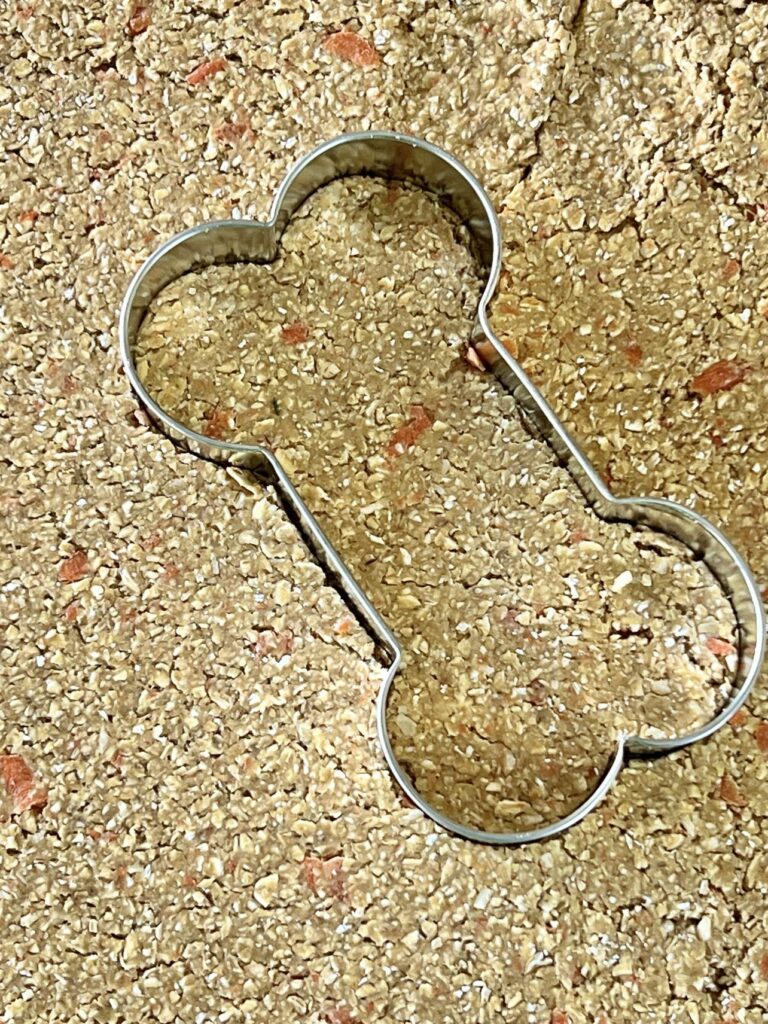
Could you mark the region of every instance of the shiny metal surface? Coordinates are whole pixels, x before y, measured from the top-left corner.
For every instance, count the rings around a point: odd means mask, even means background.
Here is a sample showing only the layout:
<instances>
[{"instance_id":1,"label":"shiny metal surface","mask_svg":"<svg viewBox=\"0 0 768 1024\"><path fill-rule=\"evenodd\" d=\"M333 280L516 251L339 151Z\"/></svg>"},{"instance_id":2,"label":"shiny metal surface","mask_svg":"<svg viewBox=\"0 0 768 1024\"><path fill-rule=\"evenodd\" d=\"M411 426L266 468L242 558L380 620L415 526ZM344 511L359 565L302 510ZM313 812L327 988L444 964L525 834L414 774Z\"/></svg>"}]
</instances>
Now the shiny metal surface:
<instances>
[{"instance_id":1,"label":"shiny metal surface","mask_svg":"<svg viewBox=\"0 0 768 1024\"><path fill-rule=\"evenodd\" d=\"M228 220L202 224L177 235L155 251L133 278L123 302L119 326L121 354L131 386L158 426L176 442L205 459L246 469L276 489L287 511L321 565L377 642L379 653L388 671L377 702L377 724L382 749L393 775L415 805L444 828L464 838L495 844L518 844L554 836L582 819L604 796L629 755L652 755L673 751L707 737L723 726L744 703L759 673L765 650L765 620L761 597L747 566L724 535L703 517L674 502L652 498L615 498L517 361L507 353L488 325L487 306L496 288L501 267L501 231L495 212L479 182L458 161L429 143L398 133L364 132L334 138L308 154L291 170L276 195L268 221ZM530 831L494 833L470 828L445 816L420 796L396 759L388 736L386 714L391 687L403 657L396 637L376 611L312 515L273 452L263 446L229 443L204 436L182 425L158 405L138 378L133 351L142 321L153 298L170 282L190 271L214 263L273 260L289 219L309 195L335 178L362 173L414 182L439 196L469 227L477 260L488 276L477 310L473 339L488 338L494 351L491 369L515 398L531 430L546 440L580 487L586 501L602 519L642 525L677 538L708 566L730 599L738 625L738 660L729 703L714 719L687 735L662 740L620 735L614 755L597 787L579 807L562 819Z\"/></svg>"}]
</instances>

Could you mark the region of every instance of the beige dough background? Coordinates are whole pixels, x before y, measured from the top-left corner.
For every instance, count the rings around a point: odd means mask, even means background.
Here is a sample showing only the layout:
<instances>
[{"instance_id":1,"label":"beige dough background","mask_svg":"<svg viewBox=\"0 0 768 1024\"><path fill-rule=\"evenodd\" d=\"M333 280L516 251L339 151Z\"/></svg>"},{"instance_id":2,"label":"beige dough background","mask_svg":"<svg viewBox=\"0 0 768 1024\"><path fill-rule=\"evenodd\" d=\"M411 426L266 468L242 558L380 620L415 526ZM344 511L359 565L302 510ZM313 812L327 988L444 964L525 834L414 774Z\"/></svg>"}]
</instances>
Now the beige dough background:
<instances>
[{"instance_id":1,"label":"beige dough background","mask_svg":"<svg viewBox=\"0 0 768 1024\"><path fill-rule=\"evenodd\" d=\"M0 1021L178 1021L443 1022L758 1022L768 1004L768 707L760 684L744 712L711 741L661 761L630 766L600 810L559 840L511 851L471 846L442 833L401 800L378 754L371 712L380 674L363 631L338 627L346 612L269 494L248 494L219 469L179 453L149 426L126 387L116 348L116 312L130 276L159 241L206 218L265 215L277 183L299 154L341 130L404 129L448 148L479 175L500 212L508 251L492 320L618 494L655 493L687 502L725 528L766 584L768 271L767 6L759 3L222 3L89 6L25 2L0 6L4 74L0 80L0 249L3 417L0 698Z\"/></svg>"}]
</instances>

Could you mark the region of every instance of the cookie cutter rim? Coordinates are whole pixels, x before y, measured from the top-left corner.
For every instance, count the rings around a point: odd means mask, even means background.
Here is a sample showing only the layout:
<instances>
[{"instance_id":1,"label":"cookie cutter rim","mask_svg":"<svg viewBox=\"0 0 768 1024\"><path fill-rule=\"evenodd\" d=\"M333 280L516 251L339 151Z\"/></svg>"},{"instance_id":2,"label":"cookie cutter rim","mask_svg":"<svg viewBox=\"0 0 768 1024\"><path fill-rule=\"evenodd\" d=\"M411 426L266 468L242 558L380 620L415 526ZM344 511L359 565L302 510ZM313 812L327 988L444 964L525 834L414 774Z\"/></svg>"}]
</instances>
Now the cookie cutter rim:
<instances>
[{"instance_id":1,"label":"cookie cutter rim","mask_svg":"<svg viewBox=\"0 0 768 1024\"><path fill-rule=\"evenodd\" d=\"M760 672L766 645L765 614L760 592L745 561L722 532L701 515L676 502L664 498L614 496L519 363L507 352L489 325L487 307L496 289L502 265L502 234L496 211L481 184L461 162L431 143L398 132L364 131L339 136L314 148L287 173L274 198L268 221L220 220L203 223L176 234L157 249L136 272L125 294L119 317L120 353L132 390L163 433L193 453L215 463L249 470L257 479L275 487L284 508L317 559L378 645L379 656L388 669L377 699L376 718L379 741L389 769L410 800L440 827L462 838L494 845L515 845L554 837L580 821L602 800L629 756L650 756L673 752L712 735L731 719L746 700ZM455 211L469 229L478 259L488 278L478 302L471 340L491 342L489 368L513 397L531 432L545 440L579 487L588 505L605 521L624 521L674 537L707 565L728 598L736 618L738 657L730 700L709 722L684 735L655 739L621 733L601 780L580 805L558 820L524 831L492 832L464 825L435 808L418 792L394 754L386 725L386 711L392 685L402 663L402 650L396 637L372 604L300 496L275 454L266 446L220 441L188 428L164 410L141 383L133 356L138 332L151 301L167 284L188 272L218 263L249 262L269 263L276 258L282 234L295 212L310 195L334 179L359 174L410 181L433 193Z\"/></svg>"}]
</instances>

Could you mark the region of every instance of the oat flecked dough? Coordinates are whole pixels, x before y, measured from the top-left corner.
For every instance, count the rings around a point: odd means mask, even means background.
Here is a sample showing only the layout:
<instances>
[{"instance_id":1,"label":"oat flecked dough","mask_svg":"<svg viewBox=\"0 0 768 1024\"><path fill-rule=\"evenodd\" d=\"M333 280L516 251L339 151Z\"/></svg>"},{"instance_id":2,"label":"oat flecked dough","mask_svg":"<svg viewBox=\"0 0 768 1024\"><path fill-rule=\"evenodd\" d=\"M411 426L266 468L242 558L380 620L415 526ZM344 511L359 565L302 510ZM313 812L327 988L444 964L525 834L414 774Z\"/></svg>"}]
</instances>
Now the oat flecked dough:
<instances>
[{"instance_id":1,"label":"oat flecked dough","mask_svg":"<svg viewBox=\"0 0 768 1024\"><path fill-rule=\"evenodd\" d=\"M446 148L478 175L500 213L507 250L491 320L617 494L660 494L690 505L727 531L764 585L768 580L768 354L768 6L756 3L634 2L258 2L30 3L0 11L6 55L0 87L0 242L4 535L0 552L0 962L4 963L0 1021L211 1022L610 1024L751 1024L761 1019L768 988L768 705L762 685L724 731L694 749L625 770L607 800L579 826L552 842L509 850L474 846L443 833L399 795L378 749L372 710L382 674L370 640L315 564L271 491L247 489L222 470L176 450L140 413L119 365L114 321L130 275L163 238L208 218L264 216L278 182L300 154L343 130L406 130ZM412 188L353 178L316 193L290 225L276 264L214 268L177 281L158 298L140 336L140 373L170 411L206 434L271 444L407 652L392 698L392 742L420 790L446 812L479 827L528 827L579 804L623 728L652 736L691 730L719 708L734 643L732 613L712 579L675 544L594 518L547 449L524 431L513 402L465 354L480 282L460 226L431 198Z\"/></svg>"}]
</instances>

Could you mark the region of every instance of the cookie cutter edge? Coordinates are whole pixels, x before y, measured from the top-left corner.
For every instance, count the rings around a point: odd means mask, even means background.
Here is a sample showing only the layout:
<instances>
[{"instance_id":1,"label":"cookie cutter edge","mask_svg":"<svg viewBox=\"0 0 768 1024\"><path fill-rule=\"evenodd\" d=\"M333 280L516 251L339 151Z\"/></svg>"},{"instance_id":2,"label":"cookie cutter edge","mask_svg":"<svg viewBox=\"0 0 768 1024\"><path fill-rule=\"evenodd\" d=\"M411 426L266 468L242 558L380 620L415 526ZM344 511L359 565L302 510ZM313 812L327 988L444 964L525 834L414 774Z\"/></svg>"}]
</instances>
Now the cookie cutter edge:
<instances>
[{"instance_id":1,"label":"cookie cutter edge","mask_svg":"<svg viewBox=\"0 0 768 1024\"><path fill-rule=\"evenodd\" d=\"M476 177L458 160L429 142L398 132L364 131L338 136L319 145L294 165L276 192L268 221L220 220L201 223L175 235L155 250L136 272L125 294L119 317L120 352L125 372L137 397L161 431L195 455L216 463L248 470L261 482L273 486L310 550L377 643L379 656L388 670L377 699L376 718L379 740L390 772L415 806L442 828L462 838L494 845L516 845L554 837L580 821L602 800L629 756L650 756L669 753L711 736L731 719L746 700L760 672L766 645L766 620L761 595L747 565L724 534L701 515L674 501L649 497L615 497L517 361L506 350L489 326L487 308L497 286L502 264L502 238L499 220L488 196ZM188 272L215 264L245 262L270 263L278 254L280 238L295 212L310 195L334 179L361 174L413 182L443 200L469 229L476 257L488 277L477 306L471 341L487 340L492 346L489 368L512 394L531 432L545 440L579 487L588 505L605 521L624 521L674 537L706 564L729 599L735 613L739 645L730 701L708 723L685 735L658 739L619 734L617 747L596 787L580 805L560 819L523 831L491 832L467 826L448 817L422 797L396 758L387 732L386 713L391 687L402 661L402 650L395 635L380 616L304 502L274 453L266 446L223 442L188 428L165 411L145 389L134 362L134 345L151 300L169 283Z\"/></svg>"}]
</instances>

